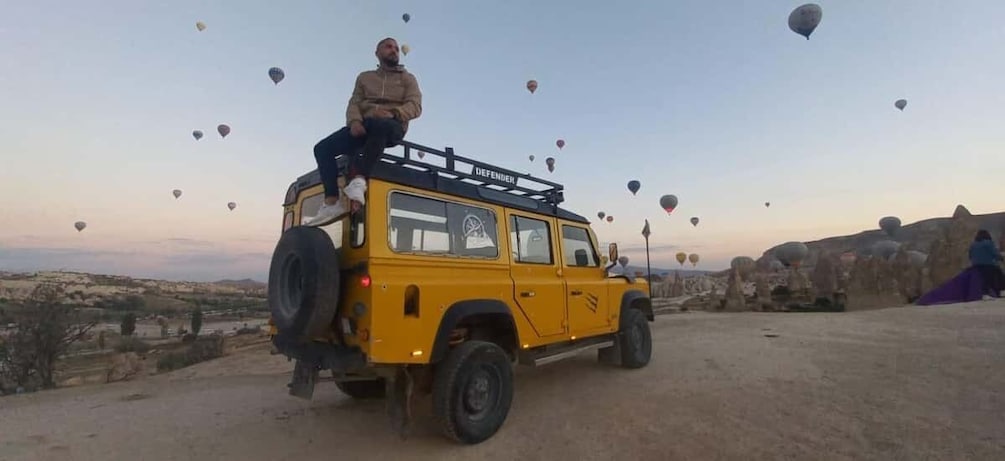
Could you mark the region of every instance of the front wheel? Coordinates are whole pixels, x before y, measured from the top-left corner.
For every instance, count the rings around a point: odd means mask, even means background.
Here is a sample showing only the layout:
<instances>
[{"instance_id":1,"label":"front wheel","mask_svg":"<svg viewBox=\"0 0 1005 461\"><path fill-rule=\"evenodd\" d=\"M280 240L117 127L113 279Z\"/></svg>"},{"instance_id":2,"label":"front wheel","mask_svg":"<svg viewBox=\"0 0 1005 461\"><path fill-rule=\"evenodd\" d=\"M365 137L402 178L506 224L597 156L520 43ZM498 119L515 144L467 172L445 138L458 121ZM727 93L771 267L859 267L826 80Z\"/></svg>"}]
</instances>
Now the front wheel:
<instances>
[{"instance_id":1,"label":"front wheel","mask_svg":"<svg viewBox=\"0 0 1005 461\"><path fill-rule=\"evenodd\" d=\"M449 352L445 360L436 367L433 388L434 416L447 437L465 444L477 444L489 438L497 432L507 417L513 396L512 368L508 355L500 346L490 342L472 340L461 344Z\"/></svg>"},{"instance_id":2,"label":"front wheel","mask_svg":"<svg viewBox=\"0 0 1005 461\"><path fill-rule=\"evenodd\" d=\"M652 351L652 344L651 333L647 318L641 310L635 309L628 309L622 314L620 328L618 334L619 347L621 352L621 366L627 368L640 368L645 366L650 362Z\"/></svg>"}]
</instances>

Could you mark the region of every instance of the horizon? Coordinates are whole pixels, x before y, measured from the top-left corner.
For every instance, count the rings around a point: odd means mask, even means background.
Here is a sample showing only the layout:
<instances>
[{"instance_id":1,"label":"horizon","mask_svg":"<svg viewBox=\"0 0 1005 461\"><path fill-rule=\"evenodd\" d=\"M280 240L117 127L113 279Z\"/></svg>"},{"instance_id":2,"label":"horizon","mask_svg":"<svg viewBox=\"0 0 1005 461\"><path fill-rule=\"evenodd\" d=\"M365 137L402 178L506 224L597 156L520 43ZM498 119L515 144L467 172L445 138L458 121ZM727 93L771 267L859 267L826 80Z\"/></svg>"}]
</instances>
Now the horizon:
<instances>
[{"instance_id":1,"label":"horizon","mask_svg":"<svg viewBox=\"0 0 1005 461\"><path fill-rule=\"evenodd\" d=\"M800 2L645 2L589 6L565 0L543 4L523 1L484 5L300 1L291 4L257 1L207 3L188 0L148 6L120 0L90 5L42 0L11 5L0 19L0 39L9 45L10 72L0 74L5 124L0 127L0 223L0 271L31 272L57 269L173 281L264 280L282 222L281 200L290 182L315 167L312 145L344 124L344 111L357 73L374 67L373 47L387 35L412 48L400 61L416 76L423 94L423 116L411 122L406 140L436 148L451 146L462 155L564 184L568 210L592 219L601 209L615 216L615 223L593 223L602 252L612 240L635 262L644 257L643 220L651 222L652 266L672 268L677 250L702 255L696 270L720 271L736 256L758 257L767 249L789 240L806 242L876 230L880 216L897 215L907 226L963 204L975 215L994 214L1005 185L991 179L1004 170L1000 76L1005 74L1005 61L992 59L1005 36L1003 28L973 26L1005 14L1005 3L986 2L978 9L903 0L822 2L823 20L809 41L787 29L787 16ZM680 206L669 216L657 205L660 195L677 194ZM284 69L285 79L276 86L266 74L273 65ZM558 160L554 174L543 168L548 155ZM635 178L642 188L633 196L624 185ZM223 140L215 130L219 122L233 129ZM533 95L523 86L530 78L540 83ZM900 97L909 101L903 112L893 107ZM80 219L89 225L82 233L72 227ZM197 142L190 133L197 128L205 133Z\"/></svg>"}]
</instances>

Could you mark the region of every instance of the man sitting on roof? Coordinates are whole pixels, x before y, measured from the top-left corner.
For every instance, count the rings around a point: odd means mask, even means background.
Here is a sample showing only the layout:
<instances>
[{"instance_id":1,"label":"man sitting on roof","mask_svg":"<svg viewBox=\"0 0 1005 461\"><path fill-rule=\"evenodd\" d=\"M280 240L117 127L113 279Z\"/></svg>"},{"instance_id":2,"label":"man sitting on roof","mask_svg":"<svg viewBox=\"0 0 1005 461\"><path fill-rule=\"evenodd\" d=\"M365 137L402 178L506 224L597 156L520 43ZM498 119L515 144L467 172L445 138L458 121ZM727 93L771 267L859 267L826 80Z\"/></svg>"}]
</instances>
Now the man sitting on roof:
<instances>
[{"instance_id":1,"label":"man sitting on roof","mask_svg":"<svg viewBox=\"0 0 1005 461\"><path fill-rule=\"evenodd\" d=\"M326 224L350 211L355 212L365 203L366 179L378 161L385 148L393 146L400 142L407 131L409 121L418 118L421 113L421 93L415 76L399 65L399 46L393 38L385 38L377 44L376 55L379 60L378 69L361 72L358 76L346 112L347 125L319 142L315 146L314 151L325 193L325 199L316 216L304 218L303 224L308 225ZM345 187L345 194L349 201L349 208L339 197L337 156L349 155L348 183Z\"/></svg>"}]
</instances>

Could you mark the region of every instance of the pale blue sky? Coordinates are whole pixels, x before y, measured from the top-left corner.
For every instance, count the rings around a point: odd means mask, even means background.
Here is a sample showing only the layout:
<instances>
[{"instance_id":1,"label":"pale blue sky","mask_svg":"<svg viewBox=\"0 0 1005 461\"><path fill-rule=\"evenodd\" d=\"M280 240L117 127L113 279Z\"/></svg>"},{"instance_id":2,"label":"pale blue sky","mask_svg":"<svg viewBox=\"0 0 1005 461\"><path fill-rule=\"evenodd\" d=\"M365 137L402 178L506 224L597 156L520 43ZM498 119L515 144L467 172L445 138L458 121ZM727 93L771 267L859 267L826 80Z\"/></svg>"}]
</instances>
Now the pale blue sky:
<instances>
[{"instance_id":1,"label":"pale blue sky","mask_svg":"<svg viewBox=\"0 0 1005 461\"><path fill-rule=\"evenodd\" d=\"M615 215L615 223L594 226L602 240L638 246L644 217L652 222L655 265L671 266L673 246L700 253L704 269L723 269L735 255L759 256L766 247L788 240L808 240L874 228L881 215L899 215L905 223L948 214L960 202L976 213L1000 211L1005 169L1003 115L1005 62L1005 1L821 1L823 21L808 42L785 25L795 1L639 1L627 3L571 1L128 1L74 2L40 0L6 3L0 16L0 159L0 270L61 268L175 278L264 277L281 224L281 199L291 179L315 167L311 146L344 123L345 105L357 72L374 67L374 43L388 35L413 48L402 62L417 76L424 95L424 115L412 124L408 139L434 147L451 146L463 154L565 183L568 209L593 217L599 209ZM677 194L681 206L668 218L656 203L663 193ZM268 67L281 66L288 76L277 88L267 77ZM638 196L632 197L624 185L632 178L643 182ZM543 161L549 154L557 157L557 172L549 175ZM233 133L221 141L215 126L230 123ZM533 96L523 86L533 77L541 86ZM892 107L898 97L910 101L904 113ZM90 224L81 234L71 226L79 218ZM198 143L189 135L194 128L207 133ZM560 153L553 143L559 136L568 142ZM170 196L174 187L186 191L180 201ZM231 199L240 205L232 214L225 206ZM687 220L694 215L702 219L696 229ZM628 250L636 264L643 254ZM196 20L209 26L198 33Z\"/></svg>"}]
</instances>

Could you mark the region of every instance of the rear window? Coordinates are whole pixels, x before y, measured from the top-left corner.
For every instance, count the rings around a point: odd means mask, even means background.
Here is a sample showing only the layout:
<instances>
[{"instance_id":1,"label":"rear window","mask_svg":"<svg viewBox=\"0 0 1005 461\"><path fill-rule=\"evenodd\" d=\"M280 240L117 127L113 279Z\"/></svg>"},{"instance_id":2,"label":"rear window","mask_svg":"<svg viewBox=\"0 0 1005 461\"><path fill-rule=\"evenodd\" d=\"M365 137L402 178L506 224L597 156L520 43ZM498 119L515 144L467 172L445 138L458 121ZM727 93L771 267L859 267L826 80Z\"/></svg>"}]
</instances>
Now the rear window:
<instances>
[{"instance_id":1,"label":"rear window","mask_svg":"<svg viewBox=\"0 0 1005 461\"><path fill-rule=\"evenodd\" d=\"M304 198L301 204L300 211L300 217L301 221L305 217L315 216L318 212L323 201L323 193L319 193ZM322 227L322 228L330 237L334 245L335 249L340 249L343 245L343 232L345 219L343 219Z\"/></svg>"},{"instance_id":2,"label":"rear window","mask_svg":"<svg viewBox=\"0 0 1005 461\"><path fill-rule=\"evenodd\" d=\"M389 202L389 225L388 244L393 251L401 253L415 253L469 257L498 258L498 233L495 213L489 209L398 192L391 192Z\"/></svg>"}]
</instances>

